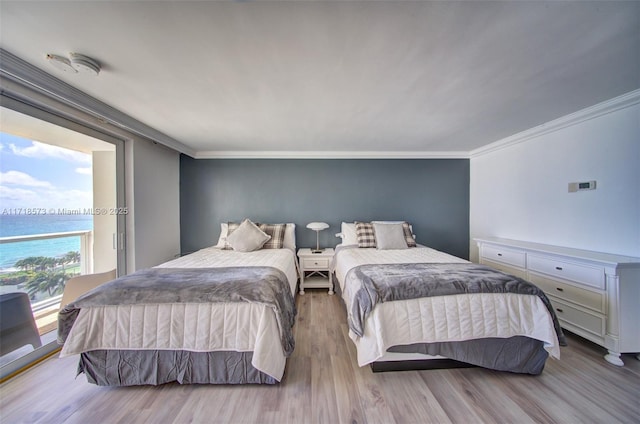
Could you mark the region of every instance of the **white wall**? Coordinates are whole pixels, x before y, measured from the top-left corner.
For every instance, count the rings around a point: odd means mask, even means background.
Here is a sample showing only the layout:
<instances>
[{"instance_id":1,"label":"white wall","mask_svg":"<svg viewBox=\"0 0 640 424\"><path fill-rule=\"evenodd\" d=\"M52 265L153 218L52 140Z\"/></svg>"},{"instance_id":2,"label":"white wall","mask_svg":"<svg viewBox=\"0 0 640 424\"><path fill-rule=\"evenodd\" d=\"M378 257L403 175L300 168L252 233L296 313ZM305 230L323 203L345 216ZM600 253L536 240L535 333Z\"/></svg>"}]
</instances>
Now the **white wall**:
<instances>
[{"instance_id":1,"label":"white wall","mask_svg":"<svg viewBox=\"0 0 640 424\"><path fill-rule=\"evenodd\" d=\"M472 156L470 164L470 257L477 262L478 254L473 237L492 236L640 257L640 106L636 100L635 104L565 127L489 153ZM568 182L597 180L597 190L568 193Z\"/></svg>"},{"instance_id":2,"label":"white wall","mask_svg":"<svg viewBox=\"0 0 640 424\"><path fill-rule=\"evenodd\" d=\"M127 186L127 202L130 212L127 222L127 269L129 273L139 269L151 267L174 258L180 251L180 211L179 188L179 153L162 146L143 140L137 139L129 142L126 150Z\"/></svg>"}]
</instances>

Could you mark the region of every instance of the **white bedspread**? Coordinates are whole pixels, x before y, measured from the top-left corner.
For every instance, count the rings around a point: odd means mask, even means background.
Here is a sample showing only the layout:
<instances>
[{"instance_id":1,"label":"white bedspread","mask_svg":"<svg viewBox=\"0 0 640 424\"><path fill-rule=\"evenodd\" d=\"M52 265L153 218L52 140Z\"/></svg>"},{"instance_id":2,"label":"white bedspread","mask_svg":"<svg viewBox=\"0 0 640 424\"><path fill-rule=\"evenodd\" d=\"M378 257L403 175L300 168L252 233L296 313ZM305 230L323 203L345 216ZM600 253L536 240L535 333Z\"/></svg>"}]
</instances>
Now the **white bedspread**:
<instances>
[{"instance_id":1,"label":"white bedspread","mask_svg":"<svg viewBox=\"0 0 640 424\"><path fill-rule=\"evenodd\" d=\"M61 357L99 349L134 350L186 350L198 352L221 351L253 351L252 366L280 381L284 373L286 359L282 347L274 310L261 305L248 303L187 303L187 304L137 305L110 306L81 309L79 314L61 352ZM291 290L294 295L298 276L294 252L289 249L267 249L246 253L214 248L206 248L189 255L164 263L158 267L183 268L195 268L245 266L271 266L281 270L287 277Z\"/></svg>"},{"instance_id":2,"label":"white bedspread","mask_svg":"<svg viewBox=\"0 0 640 424\"><path fill-rule=\"evenodd\" d=\"M490 337L506 338L521 335L542 341L552 357L559 358L560 354L559 345L552 318L541 300L536 296L513 294L496 294L481 293L447 296L439 296L381 303L376 306L366 320L364 336L359 337L350 331L350 336L357 348L359 366L379 360L384 357L388 348L397 345L449 341L460 341ZM426 247L420 247L402 250L386 250L349 248L338 249L332 265L341 289L343 298L349 311L353 296L360 286L355 277L349 270L357 266L367 264L428 263L457 263L469 261Z\"/></svg>"}]
</instances>

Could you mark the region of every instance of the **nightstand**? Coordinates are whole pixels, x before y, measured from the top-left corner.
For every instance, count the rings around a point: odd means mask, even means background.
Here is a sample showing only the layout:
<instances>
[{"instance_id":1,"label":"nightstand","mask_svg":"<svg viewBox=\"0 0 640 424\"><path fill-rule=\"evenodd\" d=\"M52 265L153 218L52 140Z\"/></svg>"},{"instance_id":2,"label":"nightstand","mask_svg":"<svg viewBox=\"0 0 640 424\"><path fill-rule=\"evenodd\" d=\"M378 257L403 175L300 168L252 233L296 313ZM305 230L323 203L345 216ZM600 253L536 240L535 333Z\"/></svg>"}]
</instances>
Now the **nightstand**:
<instances>
[{"instance_id":1,"label":"nightstand","mask_svg":"<svg viewBox=\"0 0 640 424\"><path fill-rule=\"evenodd\" d=\"M334 255L334 248L326 248L320 253L311 253L311 249L307 248L303 248L298 251L300 274L300 294L303 295L305 288L328 288L328 294L334 294L332 277L329 269L329 265Z\"/></svg>"}]
</instances>

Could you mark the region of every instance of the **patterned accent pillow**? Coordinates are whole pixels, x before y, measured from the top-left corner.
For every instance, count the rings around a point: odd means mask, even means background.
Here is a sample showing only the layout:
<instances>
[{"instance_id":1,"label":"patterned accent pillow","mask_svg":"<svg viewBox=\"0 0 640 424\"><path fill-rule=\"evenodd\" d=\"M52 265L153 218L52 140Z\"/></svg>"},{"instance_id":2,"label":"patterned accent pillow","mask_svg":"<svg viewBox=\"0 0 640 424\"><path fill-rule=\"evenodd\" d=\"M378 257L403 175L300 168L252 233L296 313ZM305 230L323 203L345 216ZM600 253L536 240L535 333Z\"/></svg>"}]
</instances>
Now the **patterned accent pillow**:
<instances>
[{"instance_id":1,"label":"patterned accent pillow","mask_svg":"<svg viewBox=\"0 0 640 424\"><path fill-rule=\"evenodd\" d=\"M284 238L285 234L286 224L263 224L257 224L260 229L268 235L272 238L262 246L262 249L280 249L284 247Z\"/></svg>"},{"instance_id":2,"label":"patterned accent pillow","mask_svg":"<svg viewBox=\"0 0 640 424\"><path fill-rule=\"evenodd\" d=\"M407 245L409 248L413 247L417 247L417 244L411 230L410 224L406 222L403 222L403 229L405 238Z\"/></svg>"},{"instance_id":3,"label":"patterned accent pillow","mask_svg":"<svg viewBox=\"0 0 640 424\"><path fill-rule=\"evenodd\" d=\"M358 246L361 248L376 248L376 241L374 227L372 223L359 222L355 222L356 230L356 234L358 242Z\"/></svg>"}]
</instances>

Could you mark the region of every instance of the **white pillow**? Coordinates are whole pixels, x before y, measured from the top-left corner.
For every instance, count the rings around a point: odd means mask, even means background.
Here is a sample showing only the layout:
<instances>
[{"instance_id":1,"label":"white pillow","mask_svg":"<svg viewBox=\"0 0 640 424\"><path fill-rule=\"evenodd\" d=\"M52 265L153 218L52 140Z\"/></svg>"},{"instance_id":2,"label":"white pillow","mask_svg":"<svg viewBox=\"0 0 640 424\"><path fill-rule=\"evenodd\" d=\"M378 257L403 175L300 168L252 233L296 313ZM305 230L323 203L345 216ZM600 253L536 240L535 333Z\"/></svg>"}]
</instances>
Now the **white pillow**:
<instances>
[{"instance_id":1,"label":"white pillow","mask_svg":"<svg viewBox=\"0 0 640 424\"><path fill-rule=\"evenodd\" d=\"M221 223L221 229L218 241L215 247L222 248L226 247L226 240L228 233L228 224L228 222Z\"/></svg>"},{"instance_id":2,"label":"white pillow","mask_svg":"<svg viewBox=\"0 0 640 424\"><path fill-rule=\"evenodd\" d=\"M374 230L375 232L376 248L380 250L403 249L407 249L408 247L404 232L403 223L373 223Z\"/></svg>"},{"instance_id":3,"label":"white pillow","mask_svg":"<svg viewBox=\"0 0 640 424\"><path fill-rule=\"evenodd\" d=\"M227 243L236 251L245 252L249 252L260 249L271 237L258 228L255 224L248 219L245 219L233 233L227 237Z\"/></svg>"},{"instance_id":4,"label":"white pillow","mask_svg":"<svg viewBox=\"0 0 640 424\"><path fill-rule=\"evenodd\" d=\"M295 251L296 247L295 232L295 227L296 227L294 223L286 223L285 231L283 243L283 247L291 249ZM225 248L228 234L228 223L226 222L220 223L221 227L219 238L217 243L214 247L221 248Z\"/></svg>"},{"instance_id":5,"label":"white pillow","mask_svg":"<svg viewBox=\"0 0 640 424\"><path fill-rule=\"evenodd\" d=\"M342 222L341 226L341 230L342 244L345 245L357 245L358 242L355 223L350 223Z\"/></svg>"},{"instance_id":6,"label":"white pillow","mask_svg":"<svg viewBox=\"0 0 640 424\"><path fill-rule=\"evenodd\" d=\"M287 223L285 229L284 239L283 243L283 247L291 249L295 251L296 247L295 234L295 224L293 223Z\"/></svg>"}]
</instances>

